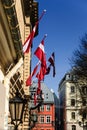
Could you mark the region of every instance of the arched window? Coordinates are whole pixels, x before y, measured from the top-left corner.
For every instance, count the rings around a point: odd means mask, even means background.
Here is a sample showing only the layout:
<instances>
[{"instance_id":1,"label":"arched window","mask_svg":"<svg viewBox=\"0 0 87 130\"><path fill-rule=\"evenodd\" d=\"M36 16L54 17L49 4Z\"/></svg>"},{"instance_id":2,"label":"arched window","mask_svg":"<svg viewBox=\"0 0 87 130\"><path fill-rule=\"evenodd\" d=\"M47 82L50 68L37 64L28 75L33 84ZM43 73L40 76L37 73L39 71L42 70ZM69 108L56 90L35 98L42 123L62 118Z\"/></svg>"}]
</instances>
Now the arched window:
<instances>
[{"instance_id":1,"label":"arched window","mask_svg":"<svg viewBox=\"0 0 87 130\"><path fill-rule=\"evenodd\" d=\"M72 130L76 130L76 125L72 125Z\"/></svg>"}]
</instances>

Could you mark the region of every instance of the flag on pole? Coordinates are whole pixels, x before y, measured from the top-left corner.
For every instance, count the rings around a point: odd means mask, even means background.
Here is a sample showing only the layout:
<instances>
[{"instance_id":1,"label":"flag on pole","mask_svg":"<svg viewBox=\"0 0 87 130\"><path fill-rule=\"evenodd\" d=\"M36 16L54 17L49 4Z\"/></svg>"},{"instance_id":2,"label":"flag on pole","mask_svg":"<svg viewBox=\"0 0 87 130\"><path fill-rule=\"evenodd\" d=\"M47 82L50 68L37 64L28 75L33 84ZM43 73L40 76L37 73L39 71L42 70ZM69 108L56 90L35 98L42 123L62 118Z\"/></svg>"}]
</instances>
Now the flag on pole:
<instances>
[{"instance_id":1,"label":"flag on pole","mask_svg":"<svg viewBox=\"0 0 87 130\"><path fill-rule=\"evenodd\" d=\"M50 62L52 66L54 66L55 60L55 56L54 51L51 56L48 60Z\"/></svg>"},{"instance_id":2,"label":"flag on pole","mask_svg":"<svg viewBox=\"0 0 87 130\"><path fill-rule=\"evenodd\" d=\"M47 35L45 35L38 47L34 53L34 56L35 54L40 61L41 61L41 66L44 66L45 70L46 68L46 56L44 48L44 39L45 39Z\"/></svg>"},{"instance_id":3,"label":"flag on pole","mask_svg":"<svg viewBox=\"0 0 87 130\"><path fill-rule=\"evenodd\" d=\"M34 26L32 31L24 43L23 48L23 53L29 53L30 47L31 49L33 39L35 35L37 27L39 23L39 22L43 16L46 11L47 10L44 10L41 15L37 22L35 24L35 26Z\"/></svg>"},{"instance_id":4,"label":"flag on pole","mask_svg":"<svg viewBox=\"0 0 87 130\"><path fill-rule=\"evenodd\" d=\"M50 72L51 68L51 64L47 67L46 71L46 75L48 75Z\"/></svg>"},{"instance_id":5,"label":"flag on pole","mask_svg":"<svg viewBox=\"0 0 87 130\"><path fill-rule=\"evenodd\" d=\"M51 56L48 60L50 62L50 66L54 67L53 68L53 77L55 77L55 73L56 75L55 70L55 56L54 51Z\"/></svg>"},{"instance_id":6,"label":"flag on pole","mask_svg":"<svg viewBox=\"0 0 87 130\"><path fill-rule=\"evenodd\" d=\"M30 74L26 81L26 86L31 86L32 82L32 78L36 73L40 62L38 62L31 74L31 76Z\"/></svg>"},{"instance_id":7,"label":"flag on pole","mask_svg":"<svg viewBox=\"0 0 87 130\"><path fill-rule=\"evenodd\" d=\"M46 67L47 69L46 62L46 55L44 49L44 40L46 36L47 35L45 35L40 44L34 53L41 62L41 66L40 71L37 75L36 77L40 80L42 80L43 79L46 72Z\"/></svg>"},{"instance_id":8,"label":"flag on pole","mask_svg":"<svg viewBox=\"0 0 87 130\"><path fill-rule=\"evenodd\" d=\"M26 86L31 86L32 82L32 76L31 75L27 78L26 82Z\"/></svg>"},{"instance_id":9,"label":"flag on pole","mask_svg":"<svg viewBox=\"0 0 87 130\"><path fill-rule=\"evenodd\" d=\"M29 53L29 51L31 47L34 36L36 31L37 27L38 24L36 23L32 31L24 43L23 48L23 53Z\"/></svg>"},{"instance_id":10,"label":"flag on pole","mask_svg":"<svg viewBox=\"0 0 87 130\"><path fill-rule=\"evenodd\" d=\"M36 105L37 101L37 96L35 92L34 97L34 105Z\"/></svg>"},{"instance_id":11,"label":"flag on pole","mask_svg":"<svg viewBox=\"0 0 87 130\"><path fill-rule=\"evenodd\" d=\"M38 96L41 92L41 83L39 79L38 80L38 85L37 90L37 94Z\"/></svg>"},{"instance_id":12,"label":"flag on pole","mask_svg":"<svg viewBox=\"0 0 87 130\"><path fill-rule=\"evenodd\" d=\"M32 73L32 77L36 74L38 67L40 63L40 61L39 61L34 69Z\"/></svg>"},{"instance_id":13,"label":"flag on pole","mask_svg":"<svg viewBox=\"0 0 87 130\"><path fill-rule=\"evenodd\" d=\"M43 66L41 66L40 69L40 71L38 72L36 76L38 79L38 80L42 81L40 80L44 80L44 77L46 73L46 68Z\"/></svg>"}]
</instances>

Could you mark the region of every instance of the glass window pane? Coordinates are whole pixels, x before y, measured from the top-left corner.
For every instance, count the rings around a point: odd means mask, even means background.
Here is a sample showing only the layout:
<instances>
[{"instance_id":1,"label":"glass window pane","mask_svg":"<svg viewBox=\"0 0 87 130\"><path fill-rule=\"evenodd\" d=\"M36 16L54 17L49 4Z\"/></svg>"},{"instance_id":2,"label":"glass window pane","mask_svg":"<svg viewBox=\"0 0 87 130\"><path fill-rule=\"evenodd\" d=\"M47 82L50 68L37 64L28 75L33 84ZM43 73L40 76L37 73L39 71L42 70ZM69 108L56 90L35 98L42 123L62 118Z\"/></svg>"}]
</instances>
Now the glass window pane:
<instances>
[{"instance_id":1,"label":"glass window pane","mask_svg":"<svg viewBox=\"0 0 87 130\"><path fill-rule=\"evenodd\" d=\"M71 114L71 118L74 119L75 119L75 112L72 112Z\"/></svg>"},{"instance_id":2,"label":"glass window pane","mask_svg":"<svg viewBox=\"0 0 87 130\"><path fill-rule=\"evenodd\" d=\"M46 123L50 123L51 122L50 117L51 116L47 116L46 119Z\"/></svg>"},{"instance_id":3,"label":"glass window pane","mask_svg":"<svg viewBox=\"0 0 87 130\"><path fill-rule=\"evenodd\" d=\"M49 111L50 111L50 105L46 105L46 110Z\"/></svg>"},{"instance_id":4,"label":"glass window pane","mask_svg":"<svg viewBox=\"0 0 87 130\"><path fill-rule=\"evenodd\" d=\"M23 104L21 103L16 103L16 119L20 120L18 119L20 119L23 106Z\"/></svg>"},{"instance_id":5,"label":"glass window pane","mask_svg":"<svg viewBox=\"0 0 87 130\"><path fill-rule=\"evenodd\" d=\"M75 93L75 87L73 86L71 86L71 93Z\"/></svg>"},{"instance_id":6,"label":"glass window pane","mask_svg":"<svg viewBox=\"0 0 87 130\"><path fill-rule=\"evenodd\" d=\"M71 99L71 106L75 106L75 99Z\"/></svg>"},{"instance_id":7,"label":"glass window pane","mask_svg":"<svg viewBox=\"0 0 87 130\"><path fill-rule=\"evenodd\" d=\"M11 104L10 103L9 108L11 115L11 117L14 121L15 119L15 104Z\"/></svg>"},{"instance_id":8,"label":"glass window pane","mask_svg":"<svg viewBox=\"0 0 87 130\"><path fill-rule=\"evenodd\" d=\"M72 125L72 130L76 130L76 126L74 125Z\"/></svg>"},{"instance_id":9,"label":"glass window pane","mask_svg":"<svg viewBox=\"0 0 87 130\"><path fill-rule=\"evenodd\" d=\"M40 119L40 123L44 123L44 116L41 116Z\"/></svg>"}]
</instances>

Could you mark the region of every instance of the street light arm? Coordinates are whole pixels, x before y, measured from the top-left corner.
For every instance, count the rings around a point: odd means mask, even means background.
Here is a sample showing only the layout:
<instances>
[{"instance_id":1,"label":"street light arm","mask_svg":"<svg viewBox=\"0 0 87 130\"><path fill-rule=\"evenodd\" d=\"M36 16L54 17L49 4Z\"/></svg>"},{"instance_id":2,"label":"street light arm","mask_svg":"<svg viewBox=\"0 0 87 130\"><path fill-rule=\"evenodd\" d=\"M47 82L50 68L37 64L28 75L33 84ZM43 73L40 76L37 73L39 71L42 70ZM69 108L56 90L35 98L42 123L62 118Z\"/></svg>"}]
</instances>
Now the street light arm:
<instances>
[{"instance_id":1,"label":"street light arm","mask_svg":"<svg viewBox=\"0 0 87 130\"><path fill-rule=\"evenodd\" d=\"M35 106L30 108L30 110L33 110L37 108L42 105L43 101L43 98L41 93L40 95L40 99L39 103Z\"/></svg>"},{"instance_id":2,"label":"street light arm","mask_svg":"<svg viewBox=\"0 0 87 130\"><path fill-rule=\"evenodd\" d=\"M10 80L10 79L17 71L21 66L23 63L23 58L20 58L20 59L17 64L13 67L11 71L9 71L9 73L4 77L7 78Z\"/></svg>"}]
</instances>

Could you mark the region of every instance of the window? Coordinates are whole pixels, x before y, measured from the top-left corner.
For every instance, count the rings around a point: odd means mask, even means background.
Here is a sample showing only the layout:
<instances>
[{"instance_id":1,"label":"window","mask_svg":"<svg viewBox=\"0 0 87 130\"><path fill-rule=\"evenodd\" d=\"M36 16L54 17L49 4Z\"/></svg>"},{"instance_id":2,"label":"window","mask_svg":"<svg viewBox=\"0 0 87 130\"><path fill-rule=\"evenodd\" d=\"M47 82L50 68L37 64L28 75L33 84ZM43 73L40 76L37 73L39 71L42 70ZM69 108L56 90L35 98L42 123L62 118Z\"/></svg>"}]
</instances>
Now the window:
<instances>
[{"instance_id":1,"label":"window","mask_svg":"<svg viewBox=\"0 0 87 130\"><path fill-rule=\"evenodd\" d=\"M87 115L85 111L83 114L83 119L87 119Z\"/></svg>"},{"instance_id":2,"label":"window","mask_svg":"<svg viewBox=\"0 0 87 130\"><path fill-rule=\"evenodd\" d=\"M75 119L75 112L72 112L71 114L71 118L74 119Z\"/></svg>"},{"instance_id":3,"label":"window","mask_svg":"<svg viewBox=\"0 0 87 130\"><path fill-rule=\"evenodd\" d=\"M72 130L76 130L76 126L74 125L72 125Z\"/></svg>"},{"instance_id":4,"label":"window","mask_svg":"<svg viewBox=\"0 0 87 130\"><path fill-rule=\"evenodd\" d=\"M44 105L41 105L40 110L40 111L44 111Z\"/></svg>"},{"instance_id":5,"label":"window","mask_svg":"<svg viewBox=\"0 0 87 130\"><path fill-rule=\"evenodd\" d=\"M50 123L51 121L50 116L47 116L46 119L46 123Z\"/></svg>"},{"instance_id":6,"label":"window","mask_svg":"<svg viewBox=\"0 0 87 130\"><path fill-rule=\"evenodd\" d=\"M70 74L67 74L66 76L66 80L69 80L70 78Z\"/></svg>"},{"instance_id":7,"label":"window","mask_svg":"<svg viewBox=\"0 0 87 130\"><path fill-rule=\"evenodd\" d=\"M48 99L48 93L46 93L46 99Z\"/></svg>"},{"instance_id":8,"label":"window","mask_svg":"<svg viewBox=\"0 0 87 130\"><path fill-rule=\"evenodd\" d=\"M71 93L75 93L75 86L71 86Z\"/></svg>"},{"instance_id":9,"label":"window","mask_svg":"<svg viewBox=\"0 0 87 130\"><path fill-rule=\"evenodd\" d=\"M84 107L85 105L86 107L86 100L84 99L82 103Z\"/></svg>"},{"instance_id":10,"label":"window","mask_svg":"<svg viewBox=\"0 0 87 130\"><path fill-rule=\"evenodd\" d=\"M46 111L50 111L50 105L47 105L46 107Z\"/></svg>"},{"instance_id":11,"label":"window","mask_svg":"<svg viewBox=\"0 0 87 130\"><path fill-rule=\"evenodd\" d=\"M87 86L82 86L82 93L86 95L87 93Z\"/></svg>"},{"instance_id":12,"label":"window","mask_svg":"<svg viewBox=\"0 0 87 130\"><path fill-rule=\"evenodd\" d=\"M71 99L71 106L75 106L75 99Z\"/></svg>"},{"instance_id":13,"label":"window","mask_svg":"<svg viewBox=\"0 0 87 130\"><path fill-rule=\"evenodd\" d=\"M44 116L40 116L40 123L44 123Z\"/></svg>"}]
</instances>

